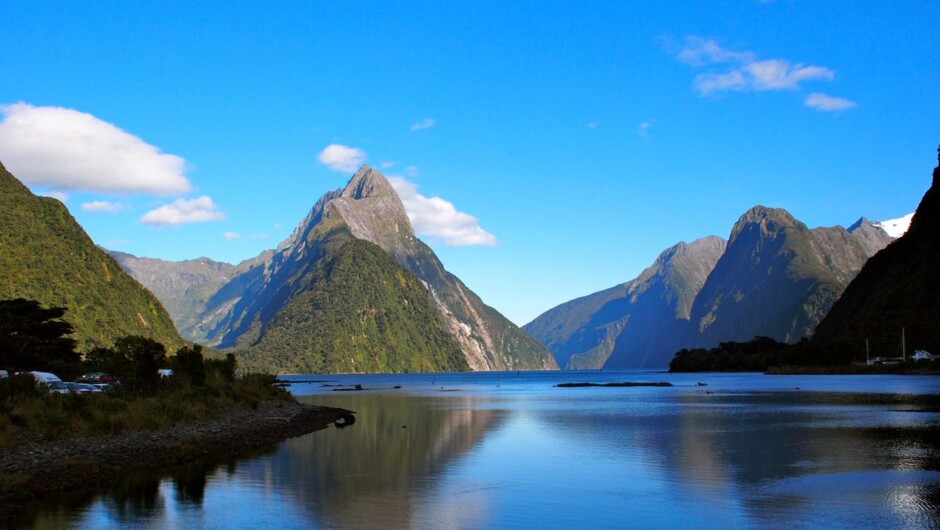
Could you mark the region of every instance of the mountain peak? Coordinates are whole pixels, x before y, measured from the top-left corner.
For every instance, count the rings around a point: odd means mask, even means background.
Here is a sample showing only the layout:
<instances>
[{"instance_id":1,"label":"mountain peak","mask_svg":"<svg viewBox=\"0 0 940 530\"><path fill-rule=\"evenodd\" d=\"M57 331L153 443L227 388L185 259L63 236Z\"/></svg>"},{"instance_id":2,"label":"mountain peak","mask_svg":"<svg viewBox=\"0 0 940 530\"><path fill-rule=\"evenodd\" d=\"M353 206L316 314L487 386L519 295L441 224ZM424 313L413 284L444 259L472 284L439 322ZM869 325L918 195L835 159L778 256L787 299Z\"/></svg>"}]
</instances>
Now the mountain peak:
<instances>
[{"instance_id":1,"label":"mountain peak","mask_svg":"<svg viewBox=\"0 0 940 530\"><path fill-rule=\"evenodd\" d=\"M357 171L343 190L341 194L342 197L354 200L359 200L372 197L386 196L390 194L397 195L391 185L383 174L364 163Z\"/></svg>"},{"instance_id":2,"label":"mountain peak","mask_svg":"<svg viewBox=\"0 0 940 530\"><path fill-rule=\"evenodd\" d=\"M781 208L773 208L760 205L756 205L743 214L735 224L733 228L729 239L729 243L737 239L740 235L746 231L751 232L758 229L761 234L767 236L773 236L785 228L803 224L798 221L787 211Z\"/></svg>"},{"instance_id":3,"label":"mountain peak","mask_svg":"<svg viewBox=\"0 0 940 530\"><path fill-rule=\"evenodd\" d=\"M351 179L339 196L330 199L326 205L327 216L335 212L345 223L356 238L372 242L394 256L407 254L407 248L414 244L416 238L403 204L397 193L383 174L367 165L363 165Z\"/></svg>"}]
</instances>

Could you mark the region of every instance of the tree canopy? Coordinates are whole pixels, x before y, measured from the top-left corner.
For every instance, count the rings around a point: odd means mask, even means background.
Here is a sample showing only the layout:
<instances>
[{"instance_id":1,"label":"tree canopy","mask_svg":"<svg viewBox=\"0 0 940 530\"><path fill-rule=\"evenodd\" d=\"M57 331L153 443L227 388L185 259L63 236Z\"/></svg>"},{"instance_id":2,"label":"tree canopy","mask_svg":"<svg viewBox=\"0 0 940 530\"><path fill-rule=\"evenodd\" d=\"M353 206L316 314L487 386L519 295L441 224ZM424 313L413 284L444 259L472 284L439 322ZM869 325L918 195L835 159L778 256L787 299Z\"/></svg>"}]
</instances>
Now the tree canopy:
<instances>
[{"instance_id":1,"label":"tree canopy","mask_svg":"<svg viewBox=\"0 0 940 530\"><path fill-rule=\"evenodd\" d=\"M15 371L67 371L81 361L81 355L75 349L76 341L69 336L73 333L73 326L61 319L67 310L62 307L43 308L38 301L19 298L8 300L0 300L0 366Z\"/></svg>"}]
</instances>

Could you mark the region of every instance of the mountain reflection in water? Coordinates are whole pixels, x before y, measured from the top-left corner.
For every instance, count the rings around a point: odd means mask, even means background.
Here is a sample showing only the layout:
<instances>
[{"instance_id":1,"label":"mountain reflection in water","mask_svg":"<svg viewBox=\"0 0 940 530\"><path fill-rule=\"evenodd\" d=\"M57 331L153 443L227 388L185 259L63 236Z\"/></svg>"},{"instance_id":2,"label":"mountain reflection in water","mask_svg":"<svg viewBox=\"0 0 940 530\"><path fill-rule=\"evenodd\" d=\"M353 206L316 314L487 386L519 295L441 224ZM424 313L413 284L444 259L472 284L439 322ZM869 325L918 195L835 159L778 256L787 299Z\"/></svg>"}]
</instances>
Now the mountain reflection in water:
<instances>
[{"instance_id":1,"label":"mountain reflection in water","mask_svg":"<svg viewBox=\"0 0 940 530\"><path fill-rule=\"evenodd\" d=\"M678 374L527 373L376 376L355 376L370 392L335 392L318 384L293 385L301 401L356 410L357 423L345 429L332 428L287 441L264 453L240 459L204 463L130 481L123 487L70 499L59 499L32 510L20 524L36 528L117 526L209 528L256 527L301 528L384 528L693 527L697 528L830 527L930 528L940 524L940 378L813 376L774 377L749 374L684 376ZM557 381L672 380L674 387L562 389L551 386ZM710 378L707 388L695 385L699 378Z\"/></svg>"}]
</instances>

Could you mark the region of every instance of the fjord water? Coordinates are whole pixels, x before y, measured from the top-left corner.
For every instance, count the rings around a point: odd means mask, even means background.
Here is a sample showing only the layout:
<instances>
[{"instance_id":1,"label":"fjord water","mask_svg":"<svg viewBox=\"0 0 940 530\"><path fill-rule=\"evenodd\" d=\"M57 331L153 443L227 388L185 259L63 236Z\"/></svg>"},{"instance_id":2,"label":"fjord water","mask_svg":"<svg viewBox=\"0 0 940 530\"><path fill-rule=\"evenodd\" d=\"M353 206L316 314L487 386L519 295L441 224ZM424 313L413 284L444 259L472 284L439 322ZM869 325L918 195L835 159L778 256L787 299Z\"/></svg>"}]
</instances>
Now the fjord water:
<instances>
[{"instance_id":1,"label":"fjord water","mask_svg":"<svg viewBox=\"0 0 940 530\"><path fill-rule=\"evenodd\" d=\"M795 528L923 528L940 527L940 378L927 376L773 376L757 374L672 374L645 372L516 372L508 373L294 376L290 390L304 402L356 410L357 423L342 430L334 427L287 441L253 457L207 463L136 478L113 490L48 503L20 522L33 527L208 528ZM671 381L672 387L556 388L556 382ZM335 391L360 384L364 391Z\"/></svg>"}]
</instances>

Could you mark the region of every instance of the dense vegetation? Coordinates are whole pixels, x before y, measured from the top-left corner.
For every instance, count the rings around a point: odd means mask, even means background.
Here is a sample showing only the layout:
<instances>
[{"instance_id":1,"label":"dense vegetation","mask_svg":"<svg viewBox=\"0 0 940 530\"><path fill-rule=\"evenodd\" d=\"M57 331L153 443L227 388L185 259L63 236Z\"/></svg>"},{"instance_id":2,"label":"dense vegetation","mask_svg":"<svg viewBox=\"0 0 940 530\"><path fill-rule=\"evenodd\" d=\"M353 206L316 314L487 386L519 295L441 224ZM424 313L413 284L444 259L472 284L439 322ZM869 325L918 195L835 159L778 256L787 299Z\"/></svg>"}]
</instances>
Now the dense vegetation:
<instances>
[{"instance_id":1,"label":"dense vegetation","mask_svg":"<svg viewBox=\"0 0 940 530\"><path fill-rule=\"evenodd\" d=\"M65 320L76 330L74 338L82 350L97 346L111 346L117 338L128 335L138 335L154 339L174 349L185 344L177 333L169 316L158 299L122 270L114 260L94 244L61 202L51 198L35 196L0 164L0 299L29 298L48 306L70 308Z\"/></svg>"},{"instance_id":2,"label":"dense vegetation","mask_svg":"<svg viewBox=\"0 0 940 530\"><path fill-rule=\"evenodd\" d=\"M432 305L428 292L416 277L393 261L387 254L374 244L353 238L344 229L338 229L319 241L321 257L314 261L293 280L291 295L275 313L253 344L240 344L249 348L239 354L245 365L255 370L301 373L342 372L460 371L468 368L458 345L446 332Z\"/></svg>"},{"instance_id":3,"label":"dense vegetation","mask_svg":"<svg viewBox=\"0 0 940 530\"><path fill-rule=\"evenodd\" d=\"M179 420L204 418L240 406L254 407L267 398L287 395L273 387L271 376L251 376L236 380L236 359L232 354L218 360L204 359L200 346L183 346L173 356L167 357L164 345L147 337L129 336L119 338L113 348L98 347L88 352L83 361L68 336L73 328L63 319L66 312L63 308L42 308L36 301L18 299L0 301L0 365L10 375L0 378L0 447L10 447L22 439L21 431L36 433L47 439L78 434L104 434L132 430L166 427ZM124 384L112 386L106 393L78 395L49 394L28 371L52 371L67 380L85 372L106 372L119 377ZM170 368L175 372L169 377L160 376L160 368Z\"/></svg>"},{"instance_id":4,"label":"dense vegetation","mask_svg":"<svg viewBox=\"0 0 940 530\"><path fill-rule=\"evenodd\" d=\"M776 341L767 337L756 337L748 342L721 342L718 347L707 349L703 348L683 349L678 351L668 367L671 372L730 371L765 371L769 366L779 363L790 345Z\"/></svg>"}]
</instances>

